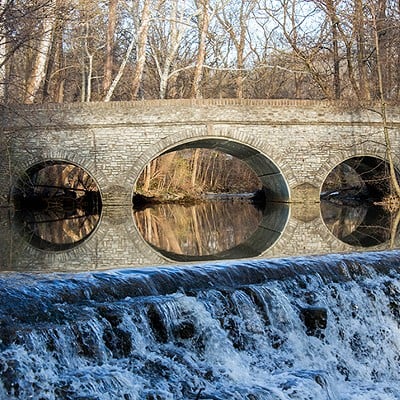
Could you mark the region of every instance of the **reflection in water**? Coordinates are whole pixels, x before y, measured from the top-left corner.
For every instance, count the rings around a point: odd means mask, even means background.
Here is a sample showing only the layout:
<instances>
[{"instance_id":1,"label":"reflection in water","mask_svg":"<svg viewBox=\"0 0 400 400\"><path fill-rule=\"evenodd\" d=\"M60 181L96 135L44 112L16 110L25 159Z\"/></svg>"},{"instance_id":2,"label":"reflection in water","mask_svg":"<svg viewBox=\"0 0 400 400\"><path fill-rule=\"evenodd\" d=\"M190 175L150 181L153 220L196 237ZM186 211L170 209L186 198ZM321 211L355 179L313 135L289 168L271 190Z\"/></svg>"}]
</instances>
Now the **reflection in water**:
<instances>
[{"instance_id":1,"label":"reflection in water","mask_svg":"<svg viewBox=\"0 0 400 400\"><path fill-rule=\"evenodd\" d=\"M152 246L165 252L177 255L194 256L209 256L222 253L247 241L256 231L263 216L263 211L257 208L249 201L226 200L224 201L206 201L193 205L171 204L159 204L134 212L134 218L139 231L145 240Z\"/></svg>"},{"instance_id":2,"label":"reflection in water","mask_svg":"<svg viewBox=\"0 0 400 400\"><path fill-rule=\"evenodd\" d=\"M326 226L339 240L352 246L363 247L375 246L389 242L393 245L397 229L390 213L384 208L375 204L385 202L385 198L391 194L391 182L388 173L389 165L386 161L376 157L366 156L362 157L353 157L344 161L332 170L323 184L321 196L321 214Z\"/></svg>"},{"instance_id":3,"label":"reflection in water","mask_svg":"<svg viewBox=\"0 0 400 400\"><path fill-rule=\"evenodd\" d=\"M13 190L13 202L15 210L14 221L15 227L30 244L42 250L58 251L70 249L84 240L93 232L100 219L101 207L101 200L98 188L91 176L81 168L75 165L61 161L47 161L31 166L19 180Z\"/></svg>"},{"instance_id":4,"label":"reflection in water","mask_svg":"<svg viewBox=\"0 0 400 400\"><path fill-rule=\"evenodd\" d=\"M321 201L321 213L325 224L332 233L336 237L343 242L353 246L370 247L385 243L391 239L391 215L381 207L368 204L360 204L357 206L350 206L340 205L327 201Z\"/></svg>"},{"instance_id":5,"label":"reflection in water","mask_svg":"<svg viewBox=\"0 0 400 400\"><path fill-rule=\"evenodd\" d=\"M77 209L70 211L48 209L39 211L29 210L17 211L14 216L14 223L16 228L28 243L42 250L57 251L67 250L77 245L89 237L99 222L99 214L90 215L84 209Z\"/></svg>"}]
</instances>

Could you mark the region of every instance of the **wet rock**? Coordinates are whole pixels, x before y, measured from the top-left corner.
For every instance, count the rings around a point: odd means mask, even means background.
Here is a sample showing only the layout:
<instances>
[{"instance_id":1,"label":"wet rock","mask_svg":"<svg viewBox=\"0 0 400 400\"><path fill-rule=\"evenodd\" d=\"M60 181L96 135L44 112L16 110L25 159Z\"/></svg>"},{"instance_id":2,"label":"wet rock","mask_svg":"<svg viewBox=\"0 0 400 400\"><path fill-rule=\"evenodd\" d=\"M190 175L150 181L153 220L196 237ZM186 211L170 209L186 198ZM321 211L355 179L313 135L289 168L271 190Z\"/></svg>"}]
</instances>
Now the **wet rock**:
<instances>
[{"instance_id":1,"label":"wet rock","mask_svg":"<svg viewBox=\"0 0 400 400\"><path fill-rule=\"evenodd\" d=\"M306 327L306 331L307 335L314 336L322 338L324 337L323 331L327 326L327 310L322 307L309 307L301 309L300 315L301 319Z\"/></svg>"},{"instance_id":2,"label":"wet rock","mask_svg":"<svg viewBox=\"0 0 400 400\"><path fill-rule=\"evenodd\" d=\"M161 314L154 305L150 305L147 314L150 325L153 333L157 340L162 343L166 343L168 340L168 330L164 320Z\"/></svg>"},{"instance_id":3,"label":"wet rock","mask_svg":"<svg viewBox=\"0 0 400 400\"><path fill-rule=\"evenodd\" d=\"M276 349L277 350L285 343L286 339L285 337L282 337L277 334L273 334L271 337L271 344L272 348Z\"/></svg>"},{"instance_id":4,"label":"wet rock","mask_svg":"<svg viewBox=\"0 0 400 400\"><path fill-rule=\"evenodd\" d=\"M398 323L400 324L400 292L397 286L392 282L389 281L384 283L384 292L388 298L388 306L390 310L391 313Z\"/></svg>"},{"instance_id":5,"label":"wet rock","mask_svg":"<svg viewBox=\"0 0 400 400\"><path fill-rule=\"evenodd\" d=\"M178 325L174 327L174 335L179 338L182 339L189 339L193 338L196 332L196 329L194 323L190 321L183 321Z\"/></svg>"},{"instance_id":6,"label":"wet rock","mask_svg":"<svg viewBox=\"0 0 400 400\"><path fill-rule=\"evenodd\" d=\"M123 357L128 357L132 349L132 342L131 333L123 330L119 328L115 328L111 329L105 329L103 335L103 339L108 349L110 349L113 354L113 356L118 358Z\"/></svg>"},{"instance_id":7,"label":"wet rock","mask_svg":"<svg viewBox=\"0 0 400 400\"><path fill-rule=\"evenodd\" d=\"M145 361L143 369L152 376L161 377L166 378L164 379L169 379L171 374L171 369L169 365L164 362L165 361L160 359L156 359L154 360L147 360Z\"/></svg>"}]
</instances>

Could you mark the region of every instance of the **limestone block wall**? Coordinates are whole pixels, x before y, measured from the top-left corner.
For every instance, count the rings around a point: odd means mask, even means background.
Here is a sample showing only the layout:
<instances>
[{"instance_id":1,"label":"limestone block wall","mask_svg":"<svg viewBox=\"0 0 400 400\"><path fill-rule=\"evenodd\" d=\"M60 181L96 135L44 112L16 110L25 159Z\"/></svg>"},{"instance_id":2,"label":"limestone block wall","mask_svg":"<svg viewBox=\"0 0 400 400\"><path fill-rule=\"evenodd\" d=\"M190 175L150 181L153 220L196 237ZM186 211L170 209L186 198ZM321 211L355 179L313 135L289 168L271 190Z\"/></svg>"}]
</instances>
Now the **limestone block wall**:
<instances>
[{"instance_id":1,"label":"limestone block wall","mask_svg":"<svg viewBox=\"0 0 400 400\"><path fill-rule=\"evenodd\" d=\"M199 140L203 140L208 146L232 151L246 162L267 182L272 171L267 169L268 162L275 166L283 182L288 188L288 200L292 201L290 216L278 241L261 256L295 255L326 251L352 251L351 247L338 241L321 222L318 203L321 185L329 172L342 161L353 156L369 155L384 158L386 149L379 115L373 111L353 111L334 103L311 101L274 100L220 100L155 101L23 106L2 110L2 134L0 144L0 205L7 207L11 188L21 174L34 164L46 160L63 160L77 164L89 172L99 185L104 205L100 222L95 232L82 245L65 252L55 253L43 252L10 236L13 209L2 209L0 235L3 239L0 247L1 265L14 265L17 269L29 264L32 268L73 269L99 269L126 266L167 264L172 262L160 255L143 240L137 231L132 218L131 197L136 179L150 160L171 149L189 147ZM400 108L389 108L389 125L396 166L400 167ZM297 203L311 203L300 212Z\"/></svg>"},{"instance_id":2,"label":"limestone block wall","mask_svg":"<svg viewBox=\"0 0 400 400\"><path fill-rule=\"evenodd\" d=\"M99 184L104 203L114 205L129 203L135 181L147 163L167 150L182 145L188 147L196 140L208 138L242 144L258 151L247 158L245 149L237 155L257 168L257 157L267 157L279 170L289 190L289 201L318 201L320 187L330 170L347 158L359 155L371 155L385 158L385 146L379 114L373 111L353 111L335 103L314 101L286 100L221 100L182 100L100 103L83 103L23 106L3 111L3 136L1 148L0 179L1 186L0 199L4 202L15 179L31 165L43 160L58 159L73 162L87 170ZM400 165L398 152L400 137L400 109L389 109L389 121L396 163ZM261 177L264 171L257 171Z\"/></svg>"}]
</instances>

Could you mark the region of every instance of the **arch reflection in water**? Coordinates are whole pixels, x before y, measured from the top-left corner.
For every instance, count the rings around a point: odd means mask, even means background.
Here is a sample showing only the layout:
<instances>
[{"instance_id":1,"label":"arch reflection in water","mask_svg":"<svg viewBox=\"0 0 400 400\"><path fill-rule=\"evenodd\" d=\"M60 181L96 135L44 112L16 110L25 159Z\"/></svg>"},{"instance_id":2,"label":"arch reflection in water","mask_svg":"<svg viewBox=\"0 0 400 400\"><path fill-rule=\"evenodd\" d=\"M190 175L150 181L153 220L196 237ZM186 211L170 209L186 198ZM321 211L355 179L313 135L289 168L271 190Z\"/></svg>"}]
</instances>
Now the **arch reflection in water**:
<instances>
[{"instance_id":1,"label":"arch reflection in water","mask_svg":"<svg viewBox=\"0 0 400 400\"><path fill-rule=\"evenodd\" d=\"M392 227L392 216L387 210L375 203L380 202L390 193L389 165L385 161L376 157L364 156L362 157L354 157L344 161L332 170L324 182L321 195L321 214L327 228L340 240L350 245L360 247L370 247L386 243L396 235L396 227Z\"/></svg>"},{"instance_id":2,"label":"arch reflection in water","mask_svg":"<svg viewBox=\"0 0 400 400\"><path fill-rule=\"evenodd\" d=\"M392 219L390 214L381 207L372 205L346 206L335 204L325 201L321 201L321 211L324 222L327 227L331 232L335 236L340 240L352 246L363 247L370 247L379 245L387 242L391 239L393 234L392 227Z\"/></svg>"},{"instance_id":3,"label":"arch reflection in water","mask_svg":"<svg viewBox=\"0 0 400 400\"><path fill-rule=\"evenodd\" d=\"M140 210L134 210L134 216L135 222L145 241L157 251L169 259L176 261L198 261L249 258L258 256L272 246L278 239L283 231L289 216L289 208L287 204L281 203L267 203L266 207L262 209L255 206L251 201L235 200L206 201L192 205L170 204L159 204Z\"/></svg>"},{"instance_id":4,"label":"arch reflection in water","mask_svg":"<svg viewBox=\"0 0 400 400\"><path fill-rule=\"evenodd\" d=\"M28 169L15 185L12 196L15 209L14 218L14 228L32 245L42 250L55 251L60 251L72 248L84 241L93 233L100 219L101 207L101 200L98 186L90 175L80 167L70 163L52 160L37 164Z\"/></svg>"}]
</instances>

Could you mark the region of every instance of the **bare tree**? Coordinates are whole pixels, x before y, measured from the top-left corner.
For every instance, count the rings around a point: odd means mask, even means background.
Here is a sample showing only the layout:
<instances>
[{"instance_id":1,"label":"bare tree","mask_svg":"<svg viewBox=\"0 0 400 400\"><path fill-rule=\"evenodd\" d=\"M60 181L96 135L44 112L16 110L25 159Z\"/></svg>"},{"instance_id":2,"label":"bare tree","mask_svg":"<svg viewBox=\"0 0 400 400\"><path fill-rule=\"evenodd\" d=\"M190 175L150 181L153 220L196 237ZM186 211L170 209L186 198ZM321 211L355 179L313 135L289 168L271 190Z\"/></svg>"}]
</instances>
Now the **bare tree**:
<instances>
[{"instance_id":1,"label":"bare tree","mask_svg":"<svg viewBox=\"0 0 400 400\"><path fill-rule=\"evenodd\" d=\"M323 65L326 63L326 49L325 45L326 39L326 19L319 18L319 8L312 3L300 3L301 0L279 0L279 7L269 6L266 10L271 17L278 25L285 41L290 46L299 65L302 65L311 78L313 83L318 87L321 92L323 97L331 99L334 98L334 93L330 82L328 76L330 76L328 68Z\"/></svg>"},{"instance_id":2,"label":"bare tree","mask_svg":"<svg viewBox=\"0 0 400 400\"><path fill-rule=\"evenodd\" d=\"M364 19L363 12L363 7L362 0L354 0L355 5L354 10L354 29L356 34L357 52L357 61L359 76L358 83L359 92L358 98L363 101L368 101L370 98L369 84L367 76L366 61L366 40ZM357 90L357 84L355 83L355 79L352 79L353 83L353 87ZM350 57L350 49L348 52L348 60Z\"/></svg>"},{"instance_id":3,"label":"bare tree","mask_svg":"<svg viewBox=\"0 0 400 400\"><path fill-rule=\"evenodd\" d=\"M158 17L152 26L150 40L151 54L155 64L159 81L159 97L162 99L167 97L168 81L177 74L181 68L174 68L175 63L176 65L179 49L187 32L192 26L191 19L195 16L196 12L185 8L186 3L179 0L171 0L171 2L165 3L163 8L160 8Z\"/></svg>"},{"instance_id":4,"label":"bare tree","mask_svg":"<svg viewBox=\"0 0 400 400\"><path fill-rule=\"evenodd\" d=\"M234 2L230 2L228 6L222 8L220 13L217 13L217 17L227 33L235 48L236 54L236 64L235 68L236 80L236 98L242 98L244 94L244 78L246 54L246 43L248 38L249 20L252 13L257 3L253 0L248 1Z\"/></svg>"},{"instance_id":5,"label":"bare tree","mask_svg":"<svg viewBox=\"0 0 400 400\"><path fill-rule=\"evenodd\" d=\"M44 18L42 26L42 32L35 58L32 68L27 80L25 97L24 102L27 103L32 103L34 102L38 91L44 79L46 70L46 65L49 53L51 47L53 30L55 22L55 6L54 1L51 1L47 12Z\"/></svg>"},{"instance_id":6,"label":"bare tree","mask_svg":"<svg viewBox=\"0 0 400 400\"><path fill-rule=\"evenodd\" d=\"M131 95L132 99L137 99L142 78L142 76L146 59L146 47L151 14L152 10L151 11L152 0L144 0L143 8L141 14L141 21L140 26L138 32L138 36L136 54L136 63L134 72L132 80L132 93Z\"/></svg>"},{"instance_id":7,"label":"bare tree","mask_svg":"<svg viewBox=\"0 0 400 400\"><path fill-rule=\"evenodd\" d=\"M19 101L24 101L26 94L26 78L35 74L33 71L34 58L38 59L40 47L40 38L43 38L42 44L46 42L45 39L49 32L44 22L47 16L51 19L52 6L51 2L44 0L21 4L21 1L1 0L0 5L0 67L2 100L5 101L7 96L8 102L15 98ZM25 59L21 64L21 58ZM24 69L26 64L28 70ZM15 71L19 72L13 76ZM38 78L42 75L39 73ZM10 90L12 86L14 90Z\"/></svg>"},{"instance_id":8,"label":"bare tree","mask_svg":"<svg viewBox=\"0 0 400 400\"><path fill-rule=\"evenodd\" d=\"M387 117L386 102L384 83L384 77L383 73L385 58L381 56L382 47L380 43L380 39L382 26L382 21L379 20L382 18L382 0L378 0L378 9L375 9L373 4L369 8L371 13L373 26L376 56L376 68L378 80L378 86L380 106L380 113L382 120L382 124L385 141L387 158L389 163L391 184L394 193L390 201L396 204L396 208L400 208L400 188L393 160L393 152L389 130L389 126Z\"/></svg>"},{"instance_id":9,"label":"bare tree","mask_svg":"<svg viewBox=\"0 0 400 400\"><path fill-rule=\"evenodd\" d=\"M385 66L381 71L383 90L386 100L397 103L400 99L400 12L398 3L393 0L255 0L110 0L99 2L87 0L0 0L0 73L2 96L11 102L118 100L122 99L184 97L269 97L351 99L358 98L362 104L379 98L376 57L376 47ZM375 7L379 45L375 44L369 4Z\"/></svg>"},{"instance_id":10,"label":"bare tree","mask_svg":"<svg viewBox=\"0 0 400 400\"><path fill-rule=\"evenodd\" d=\"M49 51L45 77L43 85L43 93L42 98L44 102L51 100L52 101L62 102L63 96L63 75L61 71L62 67L61 66L63 62L63 33L65 20L60 16L65 9L61 4L61 0L57 0L57 7L55 20L52 37L51 46ZM53 77L56 77L55 92L52 97L51 89L52 85Z\"/></svg>"},{"instance_id":11,"label":"bare tree","mask_svg":"<svg viewBox=\"0 0 400 400\"><path fill-rule=\"evenodd\" d=\"M7 0L1 0L0 5L0 102L4 104L6 95L6 71L7 49L7 32L5 24L5 19L7 3Z\"/></svg>"},{"instance_id":12,"label":"bare tree","mask_svg":"<svg viewBox=\"0 0 400 400\"><path fill-rule=\"evenodd\" d=\"M115 90L121 79L123 75L132 53L137 43L137 27L132 20L131 29L131 37L123 58L119 66L118 70L116 74L112 79L104 95L103 101L107 102L111 100ZM137 8L135 7L130 10L130 14L136 14ZM137 7L139 5L137 2ZM105 88L105 85L102 86Z\"/></svg>"},{"instance_id":13,"label":"bare tree","mask_svg":"<svg viewBox=\"0 0 400 400\"><path fill-rule=\"evenodd\" d=\"M206 54L206 41L208 33L210 16L208 10L209 0L199 0L196 2L200 12L198 19L199 39L197 57L192 86L192 97L197 98L201 97L200 85L202 77L203 72L203 68Z\"/></svg>"},{"instance_id":14,"label":"bare tree","mask_svg":"<svg viewBox=\"0 0 400 400\"><path fill-rule=\"evenodd\" d=\"M339 43L339 33L338 29L339 21L337 14L335 0L325 0L326 12L330 22L331 35L332 39L333 68L333 90L335 99L340 99L341 95L341 87L340 66Z\"/></svg>"},{"instance_id":15,"label":"bare tree","mask_svg":"<svg viewBox=\"0 0 400 400\"><path fill-rule=\"evenodd\" d=\"M117 13L118 0L109 0L108 9L108 22L107 26L106 47L106 52L104 68L103 87L103 92L107 93L110 87L112 82L113 64L114 42L115 30L116 29Z\"/></svg>"}]
</instances>

